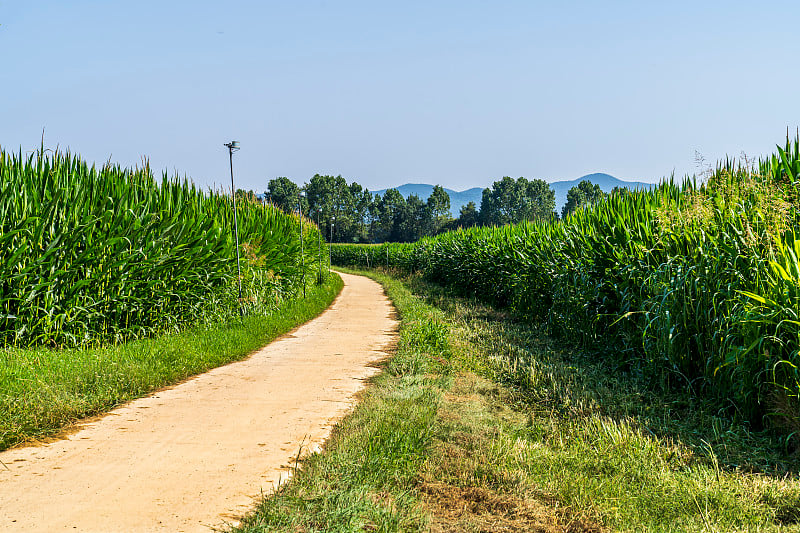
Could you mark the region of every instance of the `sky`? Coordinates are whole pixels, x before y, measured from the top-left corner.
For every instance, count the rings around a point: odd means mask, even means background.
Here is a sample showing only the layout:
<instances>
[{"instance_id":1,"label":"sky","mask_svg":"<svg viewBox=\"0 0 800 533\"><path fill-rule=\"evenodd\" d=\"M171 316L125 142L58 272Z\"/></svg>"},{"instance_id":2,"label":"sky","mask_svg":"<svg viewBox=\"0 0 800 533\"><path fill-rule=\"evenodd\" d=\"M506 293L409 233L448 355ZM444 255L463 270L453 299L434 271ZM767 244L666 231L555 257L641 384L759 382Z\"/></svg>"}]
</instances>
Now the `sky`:
<instances>
[{"instance_id":1,"label":"sky","mask_svg":"<svg viewBox=\"0 0 800 533\"><path fill-rule=\"evenodd\" d=\"M624 179L655 182L674 173L678 177L697 172L696 153L712 164L727 155L765 156L800 126L800 42L795 31L800 21L800 2L636 2L436 1L149 1L0 1L0 148L26 152L40 147L68 149L90 161L137 165L146 157L155 171L186 176L202 187L230 187L227 141L242 143L233 160L237 187L264 192L270 179L283 175L302 185L315 173L338 175L374 190L410 183L440 184L455 190L487 186L505 176L565 181L598 171Z\"/></svg>"}]
</instances>

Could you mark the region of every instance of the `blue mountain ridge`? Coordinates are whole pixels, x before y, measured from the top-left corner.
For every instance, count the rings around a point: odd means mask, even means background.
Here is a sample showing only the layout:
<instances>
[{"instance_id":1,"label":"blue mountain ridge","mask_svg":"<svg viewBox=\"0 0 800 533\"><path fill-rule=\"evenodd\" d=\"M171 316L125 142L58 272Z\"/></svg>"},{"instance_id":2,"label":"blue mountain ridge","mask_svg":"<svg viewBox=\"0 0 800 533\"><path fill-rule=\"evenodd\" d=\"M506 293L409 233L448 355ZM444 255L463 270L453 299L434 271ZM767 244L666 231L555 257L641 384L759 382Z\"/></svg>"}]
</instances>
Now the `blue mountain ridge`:
<instances>
[{"instance_id":1,"label":"blue mountain ridge","mask_svg":"<svg viewBox=\"0 0 800 533\"><path fill-rule=\"evenodd\" d=\"M605 173L592 173L573 180L558 181L548 183L555 192L556 209L559 213L566 202L567 191L571 188L578 185L581 181L586 180L598 185L605 192L609 192L615 187L625 187L629 189L640 189L652 187L656 184L643 182L622 180ZM483 188L477 187L461 191L456 191L448 188L444 188L450 197L451 207L451 216L458 217L461 207L471 201L475 203L476 207L480 208ZM405 199L414 194L424 201L429 197L433 189L433 185L427 184L414 184L410 183L395 187ZM383 196L387 189L370 192Z\"/></svg>"}]
</instances>

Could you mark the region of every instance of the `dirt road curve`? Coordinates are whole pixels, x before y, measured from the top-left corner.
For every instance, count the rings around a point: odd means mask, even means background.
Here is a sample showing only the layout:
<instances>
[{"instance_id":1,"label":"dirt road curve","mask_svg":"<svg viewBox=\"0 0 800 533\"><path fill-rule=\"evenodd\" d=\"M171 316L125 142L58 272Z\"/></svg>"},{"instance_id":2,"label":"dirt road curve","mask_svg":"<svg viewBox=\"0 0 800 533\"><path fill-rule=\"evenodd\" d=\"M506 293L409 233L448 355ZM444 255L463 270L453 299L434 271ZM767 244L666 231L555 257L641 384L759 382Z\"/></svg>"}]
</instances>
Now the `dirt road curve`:
<instances>
[{"instance_id":1,"label":"dirt road curve","mask_svg":"<svg viewBox=\"0 0 800 533\"><path fill-rule=\"evenodd\" d=\"M280 479L286 479L288 468L302 443L313 448L324 441L333 424L352 407L355 393L363 387L365 379L377 371L368 365L382 358L397 334L392 308L379 285L366 278L342 274L346 286L332 308L286 337L279 339L246 360L218 368L175 387L125 405L63 440L42 446L14 449L0 453L0 481L0 531L18 532L207 532L246 513L262 491L270 491Z\"/></svg>"}]
</instances>

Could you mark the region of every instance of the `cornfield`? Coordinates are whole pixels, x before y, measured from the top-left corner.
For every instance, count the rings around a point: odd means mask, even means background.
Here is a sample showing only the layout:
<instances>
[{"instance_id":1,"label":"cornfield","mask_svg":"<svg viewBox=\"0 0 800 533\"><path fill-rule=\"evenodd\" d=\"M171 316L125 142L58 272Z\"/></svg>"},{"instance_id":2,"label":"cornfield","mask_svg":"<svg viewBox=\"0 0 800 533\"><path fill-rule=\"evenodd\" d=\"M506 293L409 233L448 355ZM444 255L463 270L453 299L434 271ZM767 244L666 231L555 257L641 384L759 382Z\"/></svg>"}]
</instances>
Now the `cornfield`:
<instances>
[{"instance_id":1,"label":"cornfield","mask_svg":"<svg viewBox=\"0 0 800 533\"><path fill-rule=\"evenodd\" d=\"M420 272L428 279L510 309L524 319L546 324L553 333L578 340L626 367L636 366L660 385L685 388L757 426L771 418L782 421L793 431L800 423L800 213L800 146L790 140L773 155L755 162L722 161L704 184L690 178L679 184L668 181L651 190L624 191L559 221L459 230L413 243L368 246L340 245L332 246L332 263L363 267L367 264Z\"/></svg>"},{"instance_id":2,"label":"cornfield","mask_svg":"<svg viewBox=\"0 0 800 533\"><path fill-rule=\"evenodd\" d=\"M304 236L315 245L305 247L304 259L300 257L299 218L254 202L238 202L238 212L243 268L242 274L243 296L238 300L232 198L221 192L200 190L188 181L164 175L161 181L155 179L147 164L136 170L108 164L98 169L70 153L50 152L42 149L28 156L0 151L0 343L4 346L45 345L63 347L117 342L238 314L241 307L250 311L273 306L282 299L296 295L304 281L316 280L326 256L317 250L318 228L303 218Z\"/></svg>"}]
</instances>

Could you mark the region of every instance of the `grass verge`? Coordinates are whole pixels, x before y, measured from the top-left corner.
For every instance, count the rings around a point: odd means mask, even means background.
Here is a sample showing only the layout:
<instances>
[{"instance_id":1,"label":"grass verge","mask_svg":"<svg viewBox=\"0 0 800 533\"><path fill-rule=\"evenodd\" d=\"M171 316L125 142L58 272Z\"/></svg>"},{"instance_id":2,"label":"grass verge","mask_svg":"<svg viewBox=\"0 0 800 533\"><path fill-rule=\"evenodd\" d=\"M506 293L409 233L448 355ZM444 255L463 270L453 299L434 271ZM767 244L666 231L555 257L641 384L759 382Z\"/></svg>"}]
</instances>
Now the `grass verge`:
<instances>
[{"instance_id":1,"label":"grass verge","mask_svg":"<svg viewBox=\"0 0 800 533\"><path fill-rule=\"evenodd\" d=\"M47 438L79 419L107 411L115 406L221 365L240 359L279 336L320 314L340 292L343 285L340 276L332 276L324 283L309 290L306 298L290 300L269 314L257 316L246 316L234 322L187 330L181 333L139 340L116 346L86 350L14 349L0 349L0 450L28 440Z\"/></svg>"},{"instance_id":2,"label":"grass verge","mask_svg":"<svg viewBox=\"0 0 800 533\"><path fill-rule=\"evenodd\" d=\"M384 363L384 372L374 379L356 410L337 426L323 451L304 458L294 478L267 497L237 531L251 533L266 531L609 531L799 531L800 489L796 457L782 452L770 436L752 433L744 426L701 408L678 394L650 391L647 380L630 370L612 367L589 354L553 341L537 329L473 300L456 297L413 276L400 281L373 271L369 275L383 284L402 317L398 353Z\"/></svg>"}]
</instances>

